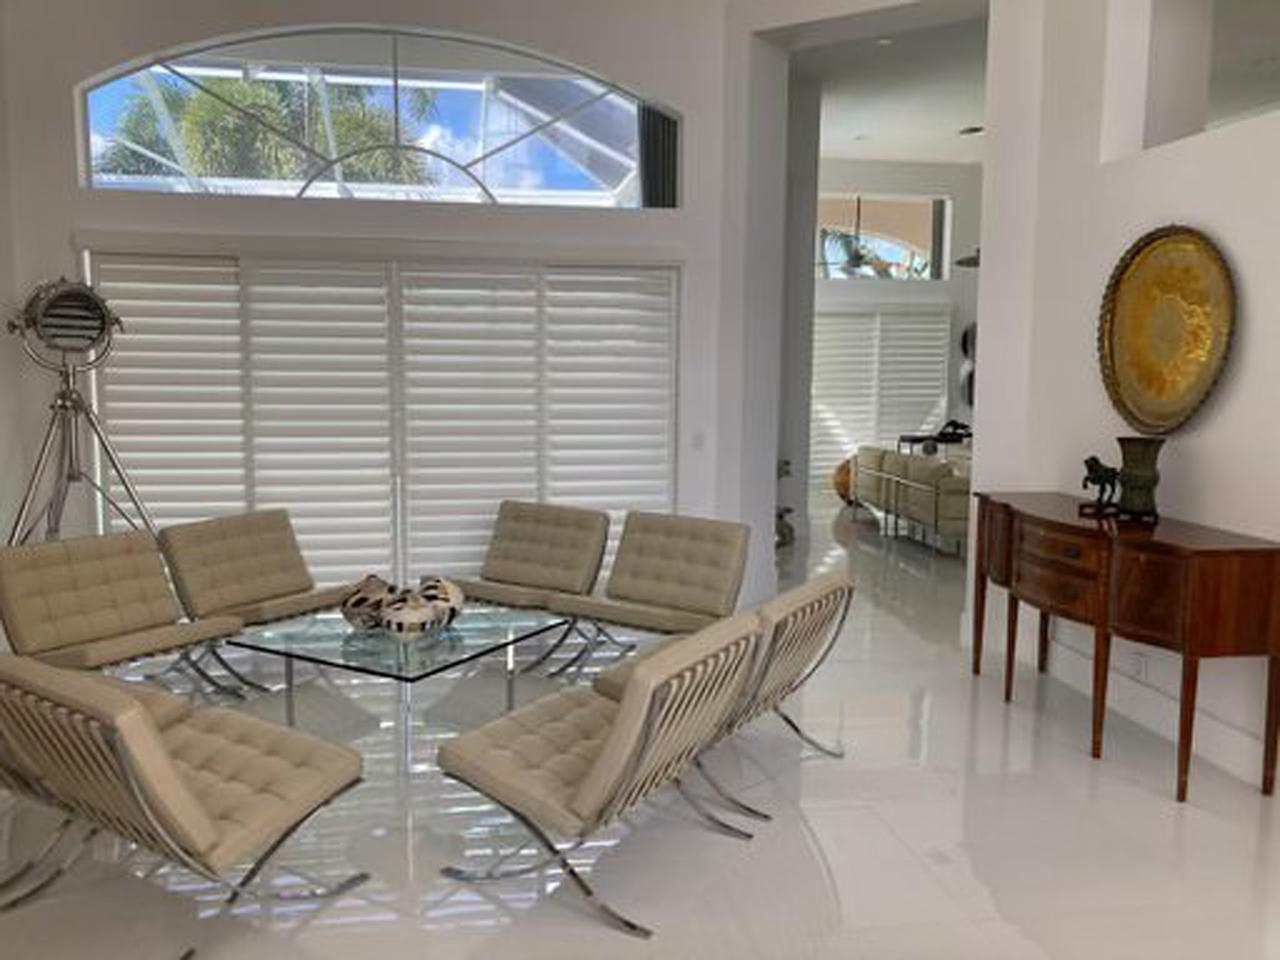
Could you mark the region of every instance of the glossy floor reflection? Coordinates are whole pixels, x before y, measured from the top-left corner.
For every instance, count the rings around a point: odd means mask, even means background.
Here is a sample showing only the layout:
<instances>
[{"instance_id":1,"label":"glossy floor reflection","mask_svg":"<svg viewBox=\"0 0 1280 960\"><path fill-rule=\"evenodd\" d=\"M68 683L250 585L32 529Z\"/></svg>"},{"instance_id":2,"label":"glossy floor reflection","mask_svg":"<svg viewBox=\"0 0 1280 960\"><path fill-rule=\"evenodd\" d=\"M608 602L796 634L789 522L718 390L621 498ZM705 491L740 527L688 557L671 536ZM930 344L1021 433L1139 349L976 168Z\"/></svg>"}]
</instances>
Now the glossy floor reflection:
<instances>
[{"instance_id":1,"label":"glossy floor reflection","mask_svg":"<svg viewBox=\"0 0 1280 960\"><path fill-rule=\"evenodd\" d=\"M1088 703L1058 682L1027 673L1019 678L1020 701L1007 708L1001 701L998 668L976 682L967 673L960 641L964 565L909 542L883 540L870 520L835 520L840 543L818 546L800 567L853 566L859 590L841 643L793 709L814 734L846 745L843 762L812 757L773 718L763 720L709 758L717 774L775 817L747 844L707 832L671 793L573 855L608 899L658 932L648 944L621 936L596 923L554 870L481 888L458 885L438 876L444 863L478 863L522 844L521 831L482 798L441 776L433 761L438 741L502 709L502 677L491 670L421 683L406 704L397 685L334 673L308 683L298 705L303 724L357 745L366 758L366 782L303 830L278 861L316 881L366 869L374 879L337 904L263 907L247 902L223 911L202 882L152 859L103 843L60 889L33 905L0 917L0 957L174 959L188 945L217 960L355 958L769 958L913 960L1074 960L1078 958L1262 958L1280 956L1280 838L1272 825L1276 802L1207 765L1197 765L1190 803L1172 802L1173 746L1113 715L1108 722L1108 758L1098 763L1087 758ZM34 841L42 813L23 806L0 820L0 850L19 851ZM520 682L521 700L549 689L545 679ZM272 680L270 661L247 659L245 665ZM280 704L267 698L250 708L269 716Z\"/></svg>"}]
</instances>

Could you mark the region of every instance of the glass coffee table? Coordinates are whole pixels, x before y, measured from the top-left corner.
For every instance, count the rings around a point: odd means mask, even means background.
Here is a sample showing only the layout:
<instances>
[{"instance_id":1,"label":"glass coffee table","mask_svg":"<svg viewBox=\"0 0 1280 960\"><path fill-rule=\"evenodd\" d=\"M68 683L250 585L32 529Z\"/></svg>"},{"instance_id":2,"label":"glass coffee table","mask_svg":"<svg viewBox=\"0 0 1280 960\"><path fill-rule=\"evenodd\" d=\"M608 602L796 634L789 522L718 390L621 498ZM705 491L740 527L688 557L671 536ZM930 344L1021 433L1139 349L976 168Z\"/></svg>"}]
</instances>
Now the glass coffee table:
<instances>
[{"instance_id":1,"label":"glass coffee table","mask_svg":"<svg viewBox=\"0 0 1280 960\"><path fill-rule=\"evenodd\" d=\"M231 645L284 658L286 720L291 727L296 723L294 696L294 665L298 661L395 680L408 685L498 652L505 653L507 709L515 707L515 645L567 628L570 623L562 617L542 611L468 603L450 627L408 638L380 628L362 629L351 626L336 609L250 629L228 641Z\"/></svg>"}]
</instances>

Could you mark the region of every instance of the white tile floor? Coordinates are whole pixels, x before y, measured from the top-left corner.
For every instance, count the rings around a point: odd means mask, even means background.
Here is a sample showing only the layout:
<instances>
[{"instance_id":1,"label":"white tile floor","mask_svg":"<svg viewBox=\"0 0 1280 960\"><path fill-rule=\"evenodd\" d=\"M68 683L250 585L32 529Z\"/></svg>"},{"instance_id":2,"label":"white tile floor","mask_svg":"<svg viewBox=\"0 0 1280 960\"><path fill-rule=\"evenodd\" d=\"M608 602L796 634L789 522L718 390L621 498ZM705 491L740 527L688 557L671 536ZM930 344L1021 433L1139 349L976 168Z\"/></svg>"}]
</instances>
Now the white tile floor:
<instances>
[{"instance_id":1,"label":"white tile floor","mask_svg":"<svg viewBox=\"0 0 1280 960\"><path fill-rule=\"evenodd\" d=\"M860 589L840 646L794 708L814 734L842 740L849 752L843 762L810 757L779 724L768 718L713 754L713 768L752 802L776 814L748 844L700 828L676 797L665 794L635 822L612 829L581 857L606 899L658 932L644 944L600 926L553 874L481 888L460 887L439 877L439 866L510 843L518 831L477 796L443 779L433 765L433 742L451 734L451 703L496 710L501 685L481 675L442 699L452 680L415 691L414 760L405 768L394 685L365 680L309 688L301 716L354 739L366 756L367 783L320 817L284 853L281 861L319 878L366 868L374 879L343 901L319 908L240 905L225 913L200 881L104 844L55 893L0 918L0 958L174 959L189 944L210 960L501 958L875 958L879 960L1062 960L1111 958L1218 959L1280 957L1280 842L1275 801L1206 765L1196 765L1189 804L1171 800L1173 746L1114 716L1109 719L1107 760L1087 758L1088 704L1053 680L1021 676L1019 703L1001 703L997 665L977 682L968 675L959 645L963 565L906 542L884 543L866 522L857 525L849 555ZM22 807L0 831L18 851L34 841L42 814ZM817 565L847 562L843 549L818 550Z\"/></svg>"}]
</instances>

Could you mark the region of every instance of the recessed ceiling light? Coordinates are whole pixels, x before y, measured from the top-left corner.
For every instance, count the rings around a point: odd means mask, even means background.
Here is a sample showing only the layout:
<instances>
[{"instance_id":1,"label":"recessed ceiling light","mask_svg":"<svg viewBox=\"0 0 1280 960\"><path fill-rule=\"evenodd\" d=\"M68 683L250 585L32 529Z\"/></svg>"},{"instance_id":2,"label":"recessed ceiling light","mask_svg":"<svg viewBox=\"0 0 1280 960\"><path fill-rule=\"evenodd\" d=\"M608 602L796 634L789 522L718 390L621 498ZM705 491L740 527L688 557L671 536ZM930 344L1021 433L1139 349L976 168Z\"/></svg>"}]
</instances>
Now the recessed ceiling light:
<instances>
[{"instance_id":1,"label":"recessed ceiling light","mask_svg":"<svg viewBox=\"0 0 1280 960\"><path fill-rule=\"evenodd\" d=\"M962 128L958 131L959 135L964 136L973 136L985 134L985 127L982 125L970 125Z\"/></svg>"},{"instance_id":2,"label":"recessed ceiling light","mask_svg":"<svg viewBox=\"0 0 1280 960\"><path fill-rule=\"evenodd\" d=\"M893 38L887 37L881 37L876 40L876 44L879 46L884 47L892 46L894 42Z\"/></svg>"}]
</instances>

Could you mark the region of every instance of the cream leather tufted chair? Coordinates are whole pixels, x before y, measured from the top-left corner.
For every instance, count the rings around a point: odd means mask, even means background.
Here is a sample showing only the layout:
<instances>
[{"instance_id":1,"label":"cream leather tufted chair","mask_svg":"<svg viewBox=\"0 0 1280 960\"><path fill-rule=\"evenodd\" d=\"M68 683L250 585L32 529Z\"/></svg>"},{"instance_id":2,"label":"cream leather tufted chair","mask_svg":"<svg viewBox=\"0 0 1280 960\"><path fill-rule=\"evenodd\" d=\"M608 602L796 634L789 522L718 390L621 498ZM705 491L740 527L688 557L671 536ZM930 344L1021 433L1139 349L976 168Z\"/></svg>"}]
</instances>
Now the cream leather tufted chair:
<instances>
[{"instance_id":1,"label":"cream leather tufted chair","mask_svg":"<svg viewBox=\"0 0 1280 960\"><path fill-rule=\"evenodd\" d=\"M199 620L220 616L234 616L251 626L339 606L354 589L353 584L317 589L300 550L286 509L271 509L221 517L168 527L160 531L159 540L182 603L191 618Z\"/></svg>"},{"instance_id":2,"label":"cream leather tufted chair","mask_svg":"<svg viewBox=\"0 0 1280 960\"><path fill-rule=\"evenodd\" d=\"M594 586L601 563L608 535L609 516L601 511L505 499L500 506L479 579L450 578L462 588L468 599L517 607L546 608L551 596L557 594L588 595Z\"/></svg>"},{"instance_id":3,"label":"cream leather tufted chair","mask_svg":"<svg viewBox=\"0 0 1280 960\"><path fill-rule=\"evenodd\" d=\"M843 757L843 749L825 745L812 738L782 707L783 702L799 689L827 658L839 636L855 589L846 571L828 573L784 593L755 610L762 636L757 661L739 704L730 712L719 738L726 737L771 710L805 743L830 757ZM633 672L644 662L686 642L682 636L665 639L597 676L593 685L595 691L615 701L621 698ZM760 819L769 819L768 815L739 801L696 760L695 765L720 797L741 813Z\"/></svg>"},{"instance_id":4,"label":"cream leather tufted chair","mask_svg":"<svg viewBox=\"0 0 1280 960\"><path fill-rule=\"evenodd\" d=\"M0 549L0 612L13 651L54 665L82 669L93 669L202 645L240 632L242 621L234 616L218 616L192 623L180 623L181 612L171 590L154 537L145 530Z\"/></svg>"},{"instance_id":5,"label":"cream leather tufted chair","mask_svg":"<svg viewBox=\"0 0 1280 960\"><path fill-rule=\"evenodd\" d=\"M0 654L0 766L11 786L37 801L54 806L68 815L39 859L27 862L0 882L0 909L17 906L51 884L73 863L94 833L102 829L153 851L226 888L233 900L246 891L271 855L309 816L360 781L361 759L353 750L222 707L194 710L183 700L156 688L51 667L26 658ZM295 899L334 895L351 889L367 878L361 873L327 889L284 893L256 892L257 897ZM88 827L52 865L42 861L64 842L66 829L78 823ZM227 877L237 864L254 860L234 884Z\"/></svg>"},{"instance_id":6,"label":"cream leather tufted chair","mask_svg":"<svg viewBox=\"0 0 1280 960\"><path fill-rule=\"evenodd\" d=\"M741 523L664 514L633 512L628 514L603 598L584 596L552 596L548 609L572 618L572 627L587 641L577 656L554 672L562 673L581 661L601 642L610 642L628 652L633 647L617 642L604 624L614 624L661 633L685 633L698 630L735 611L743 577L748 552L749 528ZM583 629L580 622L587 621L589 628Z\"/></svg>"},{"instance_id":7,"label":"cream leather tufted chair","mask_svg":"<svg viewBox=\"0 0 1280 960\"><path fill-rule=\"evenodd\" d=\"M751 670L758 633L758 618L750 614L724 620L645 660L631 674L620 702L586 688L570 686L443 744L437 757L442 770L492 799L524 824L545 849L548 858L535 866L502 872L493 867L477 872L447 867L445 876L470 881L494 880L529 872L556 861L605 921L634 936L649 937L650 931L618 914L601 901L548 834L581 842L663 786L677 784L690 762L717 736L740 701ZM700 812L707 815L691 794L685 794Z\"/></svg>"}]
</instances>

